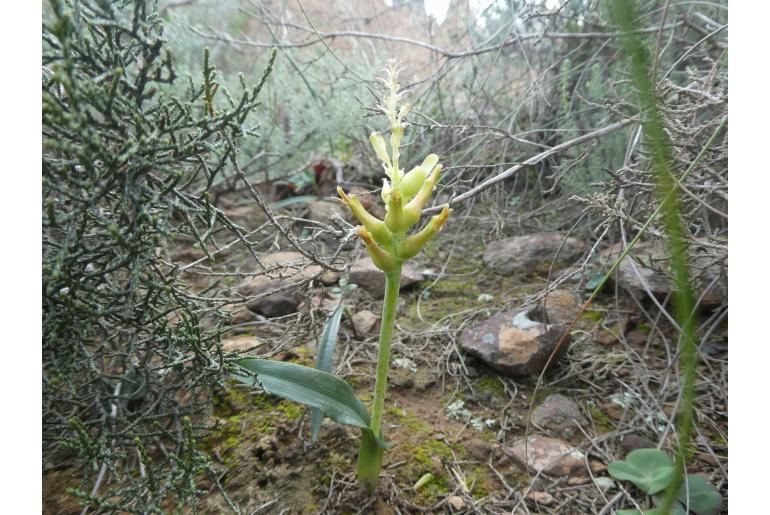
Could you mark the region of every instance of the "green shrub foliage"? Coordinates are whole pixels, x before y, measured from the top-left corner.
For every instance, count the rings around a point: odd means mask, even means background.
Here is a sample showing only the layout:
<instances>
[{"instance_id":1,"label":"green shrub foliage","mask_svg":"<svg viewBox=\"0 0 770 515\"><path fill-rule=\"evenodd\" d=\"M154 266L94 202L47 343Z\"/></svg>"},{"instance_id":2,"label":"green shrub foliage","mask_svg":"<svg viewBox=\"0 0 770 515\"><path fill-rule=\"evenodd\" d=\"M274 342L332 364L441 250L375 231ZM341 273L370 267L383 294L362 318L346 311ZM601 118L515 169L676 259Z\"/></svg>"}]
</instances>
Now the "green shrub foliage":
<instances>
[{"instance_id":1,"label":"green shrub foliage","mask_svg":"<svg viewBox=\"0 0 770 515\"><path fill-rule=\"evenodd\" d=\"M274 52L258 86L249 88L241 78L241 91L232 94L218 85L215 71L204 55L204 75L197 80L177 78L172 55L164 47L161 24L154 3L145 1L53 0L43 19L43 178L42 187L43 259L43 468L65 465L82 469L82 485L70 491L88 505L108 511L151 512L169 509L196 510L199 480L207 474L218 485L208 457L196 448L196 440L206 428L193 422L214 386L222 380L228 361L219 344L220 329L203 292L193 296L181 281L181 273L161 251L169 241L182 238L205 250L212 234L232 232L232 238L242 237L242 230L208 202L207 189L219 175L234 167L239 141L254 134L252 114L258 104L257 96L273 64Z\"/></svg>"}]
</instances>

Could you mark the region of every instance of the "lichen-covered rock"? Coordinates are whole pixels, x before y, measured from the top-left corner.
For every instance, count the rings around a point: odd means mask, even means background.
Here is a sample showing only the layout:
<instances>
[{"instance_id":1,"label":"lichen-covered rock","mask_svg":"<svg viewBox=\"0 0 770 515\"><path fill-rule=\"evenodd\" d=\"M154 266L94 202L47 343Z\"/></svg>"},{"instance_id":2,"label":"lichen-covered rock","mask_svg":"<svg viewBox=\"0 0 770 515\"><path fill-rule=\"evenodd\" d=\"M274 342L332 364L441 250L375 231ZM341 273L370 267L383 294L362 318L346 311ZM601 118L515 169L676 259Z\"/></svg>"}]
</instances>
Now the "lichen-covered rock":
<instances>
[{"instance_id":1,"label":"lichen-covered rock","mask_svg":"<svg viewBox=\"0 0 770 515\"><path fill-rule=\"evenodd\" d=\"M567 352L570 341L569 333L565 335L563 326L556 324L546 325L528 318L530 310L520 310L501 313L485 321L477 323L465 329L460 335L459 344L464 351L482 360L489 366L508 375L516 377L539 375L544 368L550 356L563 336L565 337L557 351L552 364Z\"/></svg>"},{"instance_id":2,"label":"lichen-covered rock","mask_svg":"<svg viewBox=\"0 0 770 515\"><path fill-rule=\"evenodd\" d=\"M540 406L533 411L532 417L532 421L535 426L546 431L555 436L566 438L570 438L578 429L578 425L585 426L587 422L575 401L561 394L554 394L547 397Z\"/></svg>"},{"instance_id":3,"label":"lichen-covered rock","mask_svg":"<svg viewBox=\"0 0 770 515\"><path fill-rule=\"evenodd\" d=\"M484 264L492 271L501 275L509 275L514 272L533 272L539 265L548 264L556 257L556 262L566 262L577 259L589 249L584 242L572 237L565 238L564 234L556 232L542 232L527 235L514 237L492 242L486 248L483 255Z\"/></svg>"},{"instance_id":4,"label":"lichen-covered rock","mask_svg":"<svg viewBox=\"0 0 770 515\"><path fill-rule=\"evenodd\" d=\"M585 461L585 454L564 441L540 435L532 435L526 440L522 438L513 442L511 446L506 449L507 453L519 463L536 473L542 472L554 476L584 476L587 472Z\"/></svg>"},{"instance_id":5,"label":"lichen-covered rock","mask_svg":"<svg viewBox=\"0 0 770 515\"><path fill-rule=\"evenodd\" d=\"M356 261L351 268L349 272L349 281L356 284L376 298L380 298L384 296L385 288L385 274L374 265L371 258L367 256ZM423 276L412 268L408 264L404 264L402 270L400 287L403 288L416 283L422 280Z\"/></svg>"}]
</instances>

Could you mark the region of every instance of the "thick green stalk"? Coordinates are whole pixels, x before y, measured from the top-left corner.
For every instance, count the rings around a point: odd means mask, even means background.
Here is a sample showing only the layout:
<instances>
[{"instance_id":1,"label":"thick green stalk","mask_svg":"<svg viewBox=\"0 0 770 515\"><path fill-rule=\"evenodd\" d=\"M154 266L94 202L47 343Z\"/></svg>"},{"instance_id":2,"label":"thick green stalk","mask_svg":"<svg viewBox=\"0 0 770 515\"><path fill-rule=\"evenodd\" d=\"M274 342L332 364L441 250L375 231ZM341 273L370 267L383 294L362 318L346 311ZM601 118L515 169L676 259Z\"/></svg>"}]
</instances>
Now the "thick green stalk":
<instances>
[{"instance_id":1,"label":"thick green stalk","mask_svg":"<svg viewBox=\"0 0 770 515\"><path fill-rule=\"evenodd\" d=\"M387 378L390 362L390 351L400 288L401 266L400 263L391 271L386 273L385 295L379 340L378 357L375 382L374 402L372 410L371 425L372 432L382 438L382 419L385 395L387 387ZM358 462L358 473L359 481L364 488L371 492L376 486L378 481L383 450L368 433L362 433L362 439Z\"/></svg>"}]
</instances>

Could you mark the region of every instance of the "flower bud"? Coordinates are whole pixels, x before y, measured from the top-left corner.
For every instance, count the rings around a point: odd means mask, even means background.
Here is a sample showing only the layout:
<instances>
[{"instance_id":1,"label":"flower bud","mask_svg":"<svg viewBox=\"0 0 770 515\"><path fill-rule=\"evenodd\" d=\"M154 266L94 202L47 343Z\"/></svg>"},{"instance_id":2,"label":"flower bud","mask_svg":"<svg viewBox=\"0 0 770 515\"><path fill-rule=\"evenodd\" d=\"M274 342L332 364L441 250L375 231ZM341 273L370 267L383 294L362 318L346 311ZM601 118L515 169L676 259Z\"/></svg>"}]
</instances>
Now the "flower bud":
<instances>
[{"instance_id":1,"label":"flower bud","mask_svg":"<svg viewBox=\"0 0 770 515\"><path fill-rule=\"evenodd\" d=\"M419 221L420 215L423 208L431 196L439 177L442 168L442 164L437 164L428 178L424 182L420 190L417 194L403 209L406 220L412 222L410 226Z\"/></svg>"},{"instance_id":2,"label":"flower bud","mask_svg":"<svg viewBox=\"0 0 770 515\"><path fill-rule=\"evenodd\" d=\"M404 220L403 211L403 200L399 190L397 189L393 189L390 194L388 211L385 217L385 225L394 233L402 233L408 229L411 225L407 225Z\"/></svg>"},{"instance_id":3,"label":"flower bud","mask_svg":"<svg viewBox=\"0 0 770 515\"><path fill-rule=\"evenodd\" d=\"M375 266L385 272L388 272L394 269L396 265L395 259L391 253L382 248L372 239L372 235L363 227L359 227L357 233L364 243L370 255Z\"/></svg>"},{"instance_id":4,"label":"flower bud","mask_svg":"<svg viewBox=\"0 0 770 515\"><path fill-rule=\"evenodd\" d=\"M404 202L409 202L419 191L428 176L438 161L438 156L435 154L431 154L426 157L421 165L413 169L403 177L400 186L401 192L404 198Z\"/></svg>"},{"instance_id":5,"label":"flower bud","mask_svg":"<svg viewBox=\"0 0 770 515\"><path fill-rule=\"evenodd\" d=\"M372 236L380 243L386 245L391 243L392 239L392 235L385 223L372 215L365 209L358 198L353 195L349 196L338 186L337 190L340 196L356 218L361 222Z\"/></svg>"},{"instance_id":6,"label":"flower bud","mask_svg":"<svg viewBox=\"0 0 770 515\"><path fill-rule=\"evenodd\" d=\"M388 155L386 143L383 137L378 132L373 132L370 136L370 142L377 156L387 167L391 166L390 156Z\"/></svg>"},{"instance_id":7,"label":"flower bud","mask_svg":"<svg viewBox=\"0 0 770 515\"><path fill-rule=\"evenodd\" d=\"M385 204L386 210L389 208L389 201L391 193L391 188L390 184L387 179L383 179L383 186L381 192L381 196Z\"/></svg>"},{"instance_id":8,"label":"flower bud","mask_svg":"<svg viewBox=\"0 0 770 515\"><path fill-rule=\"evenodd\" d=\"M404 201L408 202L415 196L422 186L427 176L427 170L421 166L417 166L403 176L400 185L400 190L404 198Z\"/></svg>"},{"instance_id":9,"label":"flower bud","mask_svg":"<svg viewBox=\"0 0 770 515\"><path fill-rule=\"evenodd\" d=\"M421 231L409 236L402 241L399 246L399 257L404 260L415 256L434 235L441 230L452 211L452 210L445 206L439 214L433 217L430 221Z\"/></svg>"}]
</instances>

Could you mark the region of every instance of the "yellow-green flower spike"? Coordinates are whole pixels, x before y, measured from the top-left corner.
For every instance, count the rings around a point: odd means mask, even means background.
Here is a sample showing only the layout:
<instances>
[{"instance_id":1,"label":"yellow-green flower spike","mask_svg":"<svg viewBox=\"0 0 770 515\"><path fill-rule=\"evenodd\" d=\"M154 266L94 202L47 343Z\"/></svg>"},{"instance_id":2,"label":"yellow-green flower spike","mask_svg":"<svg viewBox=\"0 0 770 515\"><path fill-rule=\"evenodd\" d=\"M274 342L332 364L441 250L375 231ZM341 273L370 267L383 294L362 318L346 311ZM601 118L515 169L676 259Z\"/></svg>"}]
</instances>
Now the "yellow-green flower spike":
<instances>
[{"instance_id":1,"label":"yellow-green flower spike","mask_svg":"<svg viewBox=\"0 0 770 515\"><path fill-rule=\"evenodd\" d=\"M396 265L396 261L392 253L385 250L376 243L369 232L364 227L360 226L358 229L357 233L364 243L370 255L375 266L385 272L389 272L394 269Z\"/></svg>"},{"instance_id":2,"label":"yellow-green flower spike","mask_svg":"<svg viewBox=\"0 0 770 515\"><path fill-rule=\"evenodd\" d=\"M404 239L399 246L399 257L405 260L415 256L432 237L441 230L452 211L452 210L445 206L440 213L432 218L428 224L419 232L409 236Z\"/></svg>"},{"instance_id":3,"label":"yellow-green flower spike","mask_svg":"<svg viewBox=\"0 0 770 515\"><path fill-rule=\"evenodd\" d=\"M392 234L384 222L370 214L363 206L358 198L354 195L348 196L339 185L337 191L343 201L348 207L356 218L361 222L376 241L384 245L389 245L392 240Z\"/></svg>"}]
</instances>

